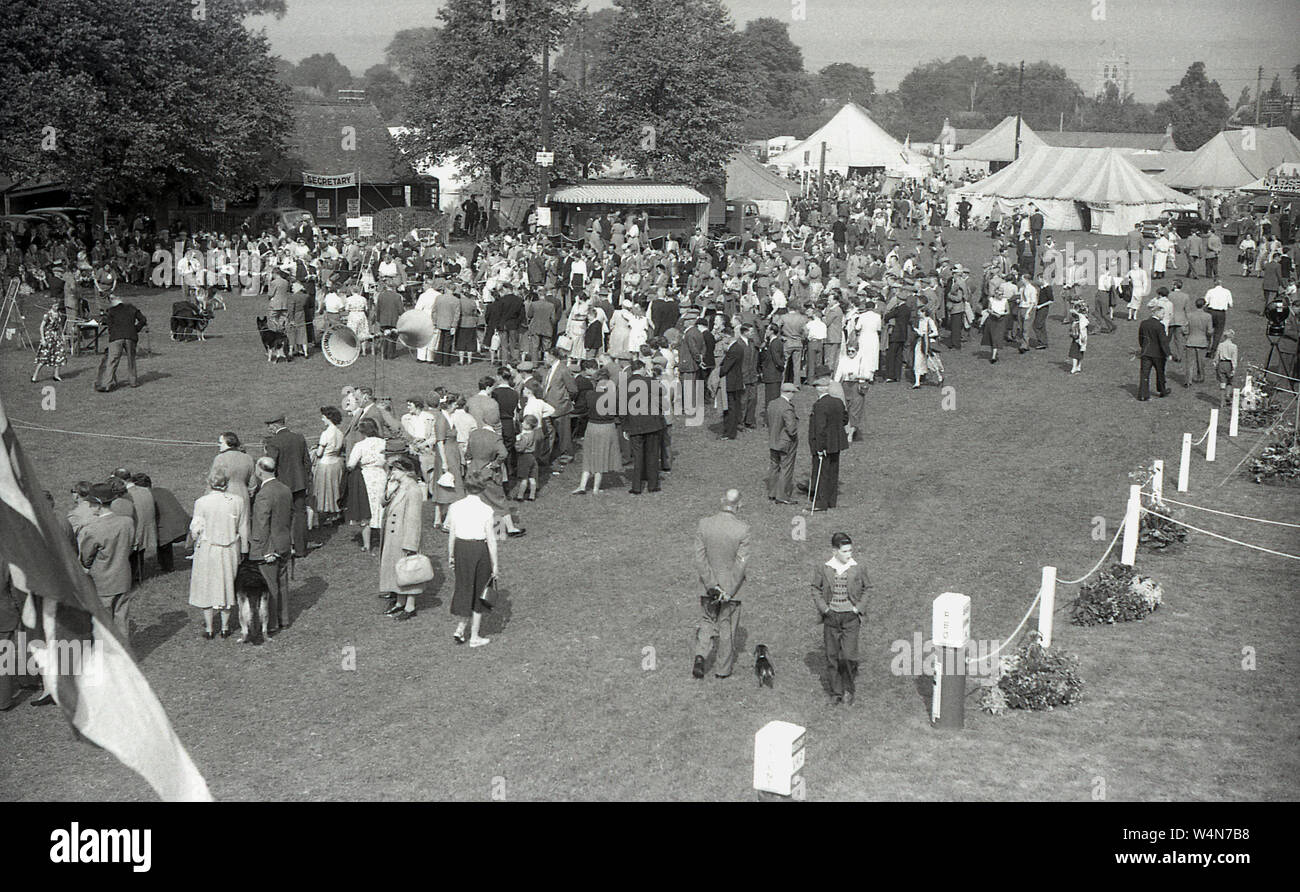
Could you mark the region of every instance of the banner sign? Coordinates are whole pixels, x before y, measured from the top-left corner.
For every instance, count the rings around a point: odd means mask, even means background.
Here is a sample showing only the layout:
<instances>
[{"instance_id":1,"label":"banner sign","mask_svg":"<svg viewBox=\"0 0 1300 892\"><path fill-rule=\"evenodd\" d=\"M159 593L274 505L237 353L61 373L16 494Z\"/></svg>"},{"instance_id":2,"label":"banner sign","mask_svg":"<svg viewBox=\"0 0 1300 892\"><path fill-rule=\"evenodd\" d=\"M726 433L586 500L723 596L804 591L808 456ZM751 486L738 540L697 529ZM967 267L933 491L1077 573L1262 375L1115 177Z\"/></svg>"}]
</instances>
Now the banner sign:
<instances>
[{"instance_id":1,"label":"banner sign","mask_svg":"<svg viewBox=\"0 0 1300 892\"><path fill-rule=\"evenodd\" d=\"M357 228L359 236L369 236L373 235L373 216L360 216L346 219L346 226L349 228Z\"/></svg>"},{"instance_id":2,"label":"banner sign","mask_svg":"<svg viewBox=\"0 0 1300 892\"><path fill-rule=\"evenodd\" d=\"M302 177L303 185L318 188L342 188L356 185L356 172L340 175L327 175L303 172Z\"/></svg>"},{"instance_id":3,"label":"banner sign","mask_svg":"<svg viewBox=\"0 0 1300 892\"><path fill-rule=\"evenodd\" d=\"M1264 187L1270 191L1291 192L1300 192L1300 165L1283 165L1270 170L1264 179Z\"/></svg>"}]
</instances>

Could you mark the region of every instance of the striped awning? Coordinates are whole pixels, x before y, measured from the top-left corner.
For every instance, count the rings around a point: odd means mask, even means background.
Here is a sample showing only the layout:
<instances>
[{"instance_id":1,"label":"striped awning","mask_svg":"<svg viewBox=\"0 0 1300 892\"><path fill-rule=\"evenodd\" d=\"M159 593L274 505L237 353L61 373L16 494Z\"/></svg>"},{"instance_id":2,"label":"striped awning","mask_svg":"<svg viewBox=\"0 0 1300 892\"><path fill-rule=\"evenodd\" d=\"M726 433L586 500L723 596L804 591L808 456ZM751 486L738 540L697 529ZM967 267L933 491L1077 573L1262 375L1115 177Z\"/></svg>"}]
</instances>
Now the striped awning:
<instances>
[{"instance_id":1,"label":"striped awning","mask_svg":"<svg viewBox=\"0 0 1300 892\"><path fill-rule=\"evenodd\" d=\"M568 204L651 205L708 204L709 198L689 186L672 184L589 184L566 185L555 189L550 196L549 203Z\"/></svg>"}]
</instances>

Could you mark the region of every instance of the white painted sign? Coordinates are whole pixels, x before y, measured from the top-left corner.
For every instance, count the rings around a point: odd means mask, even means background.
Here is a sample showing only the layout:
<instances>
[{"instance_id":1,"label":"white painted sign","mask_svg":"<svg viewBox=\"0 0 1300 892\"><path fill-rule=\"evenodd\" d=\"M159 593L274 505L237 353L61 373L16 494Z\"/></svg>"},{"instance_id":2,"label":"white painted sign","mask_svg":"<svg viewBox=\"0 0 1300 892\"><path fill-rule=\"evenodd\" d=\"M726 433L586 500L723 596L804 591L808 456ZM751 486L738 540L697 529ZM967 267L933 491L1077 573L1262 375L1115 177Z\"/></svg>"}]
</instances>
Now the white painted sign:
<instances>
[{"instance_id":1,"label":"white painted sign","mask_svg":"<svg viewBox=\"0 0 1300 892\"><path fill-rule=\"evenodd\" d=\"M799 771L804 765L805 728L785 721L771 721L755 734L754 774L753 783L754 789L788 796L792 793Z\"/></svg>"},{"instance_id":2,"label":"white painted sign","mask_svg":"<svg viewBox=\"0 0 1300 892\"><path fill-rule=\"evenodd\" d=\"M549 151L536 151L535 162L540 166L548 167L554 165L554 153Z\"/></svg>"},{"instance_id":3,"label":"white painted sign","mask_svg":"<svg viewBox=\"0 0 1300 892\"><path fill-rule=\"evenodd\" d=\"M932 639L935 647L964 648L969 638L970 630L970 598L962 594L951 592L940 594L933 602L932 625Z\"/></svg>"}]
</instances>

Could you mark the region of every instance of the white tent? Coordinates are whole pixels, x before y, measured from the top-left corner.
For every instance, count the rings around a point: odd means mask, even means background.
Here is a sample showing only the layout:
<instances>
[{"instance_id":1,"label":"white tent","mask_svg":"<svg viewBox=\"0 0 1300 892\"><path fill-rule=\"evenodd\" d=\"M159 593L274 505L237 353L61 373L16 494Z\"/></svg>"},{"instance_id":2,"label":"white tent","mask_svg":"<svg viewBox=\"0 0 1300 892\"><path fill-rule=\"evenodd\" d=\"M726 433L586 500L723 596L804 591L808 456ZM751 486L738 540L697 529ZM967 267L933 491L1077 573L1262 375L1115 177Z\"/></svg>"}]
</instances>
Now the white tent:
<instances>
[{"instance_id":1,"label":"white tent","mask_svg":"<svg viewBox=\"0 0 1300 892\"><path fill-rule=\"evenodd\" d=\"M917 154L908 150L876 123L861 106L851 102L841 108L832 119L807 138L769 158L769 163L783 170L817 171L820 167L822 142L826 143L826 170L846 174L858 169L898 169L905 165L925 166L925 160Z\"/></svg>"},{"instance_id":2,"label":"white tent","mask_svg":"<svg viewBox=\"0 0 1300 892\"><path fill-rule=\"evenodd\" d=\"M1242 187L1265 175L1270 169L1287 162L1300 161L1300 139L1282 127L1246 127L1239 130L1219 132L1181 163L1174 165L1157 177L1161 182L1180 189L1233 189Z\"/></svg>"},{"instance_id":3,"label":"white tent","mask_svg":"<svg viewBox=\"0 0 1300 892\"><path fill-rule=\"evenodd\" d=\"M1044 215L1046 228L1056 230L1085 230L1100 234L1123 235L1138 221L1155 217L1168 208L1196 208L1195 200L1162 184L1137 169L1121 150L1106 148L1063 148L1044 146L1031 151L995 175L956 191L950 196L949 215L956 219L956 205L964 197L971 202L974 217L1010 213L1033 202Z\"/></svg>"},{"instance_id":4,"label":"white tent","mask_svg":"<svg viewBox=\"0 0 1300 892\"><path fill-rule=\"evenodd\" d=\"M1017 159L1016 142L1016 116L1011 115L1005 117L999 124L970 144L948 155L948 159L954 161L1012 162ZM1029 151L1047 145L1022 119L1020 131L1020 156L1026 155Z\"/></svg>"}]
</instances>

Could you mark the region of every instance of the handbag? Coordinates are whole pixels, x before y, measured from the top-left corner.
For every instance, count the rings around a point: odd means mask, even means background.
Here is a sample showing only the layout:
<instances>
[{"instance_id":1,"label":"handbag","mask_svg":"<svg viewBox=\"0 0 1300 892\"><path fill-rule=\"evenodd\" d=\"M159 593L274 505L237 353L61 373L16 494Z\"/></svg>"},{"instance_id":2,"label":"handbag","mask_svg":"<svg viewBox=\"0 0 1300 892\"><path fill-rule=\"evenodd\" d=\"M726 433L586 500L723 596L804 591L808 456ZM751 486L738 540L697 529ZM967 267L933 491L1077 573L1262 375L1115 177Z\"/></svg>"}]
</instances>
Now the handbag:
<instances>
[{"instance_id":1,"label":"handbag","mask_svg":"<svg viewBox=\"0 0 1300 892\"><path fill-rule=\"evenodd\" d=\"M455 479L453 474L449 471L445 471L436 479L436 485L445 488L452 488L455 484Z\"/></svg>"},{"instance_id":2,"label":"handbag","mask_svg":"<svg viewBox=\"0 0 1300 892\"><path fill-rule=\"evenodd\" d=\"M395 575L398 585L404 588L424 584L434 579L434 572L431 560L427 555L417 553L400 558L395 565Z\"/></svg>"}]
</instances>

